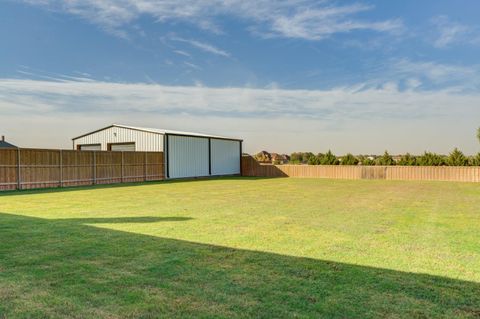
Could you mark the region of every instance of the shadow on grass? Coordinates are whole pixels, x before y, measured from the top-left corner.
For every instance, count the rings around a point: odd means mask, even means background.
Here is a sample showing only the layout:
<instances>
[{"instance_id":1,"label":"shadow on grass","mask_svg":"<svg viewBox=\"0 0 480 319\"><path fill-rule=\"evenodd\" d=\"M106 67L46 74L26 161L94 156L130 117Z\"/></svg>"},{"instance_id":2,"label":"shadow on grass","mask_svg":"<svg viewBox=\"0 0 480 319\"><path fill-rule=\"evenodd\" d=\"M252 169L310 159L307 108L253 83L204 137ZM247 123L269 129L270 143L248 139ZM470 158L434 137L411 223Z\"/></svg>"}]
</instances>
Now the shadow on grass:
<instances>
[{"instance_id":1,"label":"shadow on grass","mask_svg":"<svg viewBox=\"0 0 480 319\"><path fill-rule=\"evenodd\" d=\"M10 196L32 194L56 193L86 190L104 189L140 186L162 184L168 184L187 183L203 181L215 181L228 180L247 181L264 180L273 179L277 177L255 177L233 176L217 177L188 178L178 179L172 179L157 181L135 182L107 184L101 184L82 186L54 187L19 190L12 190L0 191L0 197L5 196Z\"/></svg>"},{"instance_id":2,"label":"shadow on grass","mask_svg":"<svg viewBox=\"0 0 480 319\"><path fill-rule=\"evenodd\" d=\"M1 213L0 221L0 318L33 317L96 317L149 318L153 317L212 318L216 317L289 318L293 317L316 318L394 318L476 317L480 316L480 284L423 274L418 274L319 260L229 248L98 228L81 223L140 222L158 222L153 217L135 218L100 218L49 220ZM176 218L159 220L183 222Z\"/></svg>"}]
</instances>

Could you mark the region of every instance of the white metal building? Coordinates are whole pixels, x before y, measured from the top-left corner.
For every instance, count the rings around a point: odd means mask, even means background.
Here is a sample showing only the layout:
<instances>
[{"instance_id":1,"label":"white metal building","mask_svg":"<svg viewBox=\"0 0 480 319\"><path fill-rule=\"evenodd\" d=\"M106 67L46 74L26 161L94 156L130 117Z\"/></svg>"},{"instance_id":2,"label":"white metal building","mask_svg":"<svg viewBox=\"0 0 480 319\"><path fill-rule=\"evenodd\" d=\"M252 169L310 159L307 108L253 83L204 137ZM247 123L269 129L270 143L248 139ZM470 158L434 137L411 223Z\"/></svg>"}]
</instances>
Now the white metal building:
<instances>
[{"instance_id":1,"label":"white metal building","mask_svg":"<svg viewBox=\"0 0 480 319\"><path fill-rule=\"evenodd\" d=\"M153 151L164 152L165 158L165 177L170 178L198 177L205 176L232 175L241 174L241 165L242 143L241 139L195 133L157 129L136 127L114 124L107 127L73 138L73 149L82 150L127 151Z\"/></svg>"}]
</instances>

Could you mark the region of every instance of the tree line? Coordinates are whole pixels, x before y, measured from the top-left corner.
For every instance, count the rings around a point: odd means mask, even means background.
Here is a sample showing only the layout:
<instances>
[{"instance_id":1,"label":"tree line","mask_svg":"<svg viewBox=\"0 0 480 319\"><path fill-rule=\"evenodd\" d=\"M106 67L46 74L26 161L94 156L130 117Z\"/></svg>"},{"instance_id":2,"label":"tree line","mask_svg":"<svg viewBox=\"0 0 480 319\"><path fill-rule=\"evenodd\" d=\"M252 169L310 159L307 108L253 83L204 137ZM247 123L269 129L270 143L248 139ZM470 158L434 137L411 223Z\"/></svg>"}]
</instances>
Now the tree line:
<instances>
[{"instance_id":1,"label":"tree line","mask_svg":"<svg viewBox=\"0 0 480 319\"><path fill-rule=\"evenodd\" d=\"M386 151L382 156L362 155L354 155L350 153L343 156L336 156L330 150L326 153L315 154L311 152L296 152L289 155L284 154L270 153L263 151L253 156L257 161L264 162L270 162L274 164L284 164L288 163L293 164L324 165L370 165L389 166L393 165L406 166L480 166L480 153L473 156L467 156L456 147L449 155L442 155L430 152L424 152L424 154L417 156L408 154L393 157ZM476 136L480 143L480 128L477 129Z\"/></svg>"},{"instance_id":2,"label":"tree line","mask_svg":"<svg viewBox=\"0 0 480 319\"><path fill-rule=\"evenodd\" d=\"M393 157L387 151L381 156L376 156L360 155L356 156L350 153L339 157L333 154L330 150L326 153L314 154L310 152L297 152L291 154L289 163L294 164L323 165L374 165L389 166L393 165L406 166L480 166L480 153L474 156L467 156L456 147L449 155L442 155L430 152L426 152L422 155L418 156L412 155L408 153L404 155Z\"/></svg>"}]
</instances>

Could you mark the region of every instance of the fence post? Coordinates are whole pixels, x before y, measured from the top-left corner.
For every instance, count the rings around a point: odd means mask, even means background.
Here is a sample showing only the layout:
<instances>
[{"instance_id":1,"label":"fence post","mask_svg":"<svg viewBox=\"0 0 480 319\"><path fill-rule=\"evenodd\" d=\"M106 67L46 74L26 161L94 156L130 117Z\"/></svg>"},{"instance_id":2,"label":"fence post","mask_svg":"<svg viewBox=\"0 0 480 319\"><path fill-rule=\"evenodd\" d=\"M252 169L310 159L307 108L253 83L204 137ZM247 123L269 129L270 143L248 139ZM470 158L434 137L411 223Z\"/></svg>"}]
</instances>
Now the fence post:
<instances>
[{"instance_id":1,"label":"fence post","mask_svg":"<svg viewBox=\"0 0 480 319\"><path fill-rule=\"evenodd\" d=\"M144 181L147 181L147 152L143 153L145 154L144 159Z\"/></svg>"},{"instance_id":2,"label":"fence post","mask_svg":"<svg viewBox=\"0 0 480 319\"><path fill-rule=\"evenodd\" d=\"M17 189L20 190L21 190L21 165L20 163L21 161L20 150L21 152L20 148L17 148Z\"/></svg>"},{"instance_id":3,"label":"fence post","mask_svg":"<svg viewBox=\"0 0 480 319\"><path fill-rule=\"evenodd\" d=\"M93 151L93 185L97 184L96 183L96 151Z\"/></svg>"},{"instance_id":4,"label":"fence post","mask_svg":"<svg viewBox=\"0 0 480 319\"><path fill-rule=\"evenodd\" d=\"M59 185L61 187L63 187L63 154L61 149L59 152L59 171L60 169L59 176L59 180L60 178Z\"/></svg>"},{"instance_id":5,"label":"fence post","mask_svg":"<svg viewBox=\"0 0 480 319\"><path fill-rule=\"evenodd\" d=\"M121 183L124 183L124 151L122 151L121 154Z\"/></svg>"}]
</instances>

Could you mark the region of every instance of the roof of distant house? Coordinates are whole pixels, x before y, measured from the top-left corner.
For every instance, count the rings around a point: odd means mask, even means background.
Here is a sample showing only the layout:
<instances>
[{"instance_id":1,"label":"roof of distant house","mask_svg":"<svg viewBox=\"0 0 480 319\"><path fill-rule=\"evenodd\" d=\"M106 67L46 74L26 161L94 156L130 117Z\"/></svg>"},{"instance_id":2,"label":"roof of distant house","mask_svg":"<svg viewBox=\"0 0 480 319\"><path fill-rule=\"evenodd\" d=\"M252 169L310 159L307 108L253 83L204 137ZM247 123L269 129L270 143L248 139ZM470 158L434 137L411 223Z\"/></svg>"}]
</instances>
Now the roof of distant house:
<instances>
[{"instance_id":1,"label":"roof of distant house","mask_svg":"<svg viewBox=\"0 0 480 319\"><path fill-rule=\"evenodd\" d=\"M18 147L12 144L7 142L2 138L1 140L0 138L0 148L18 148Z\"/></svg>"}]
</instances>

